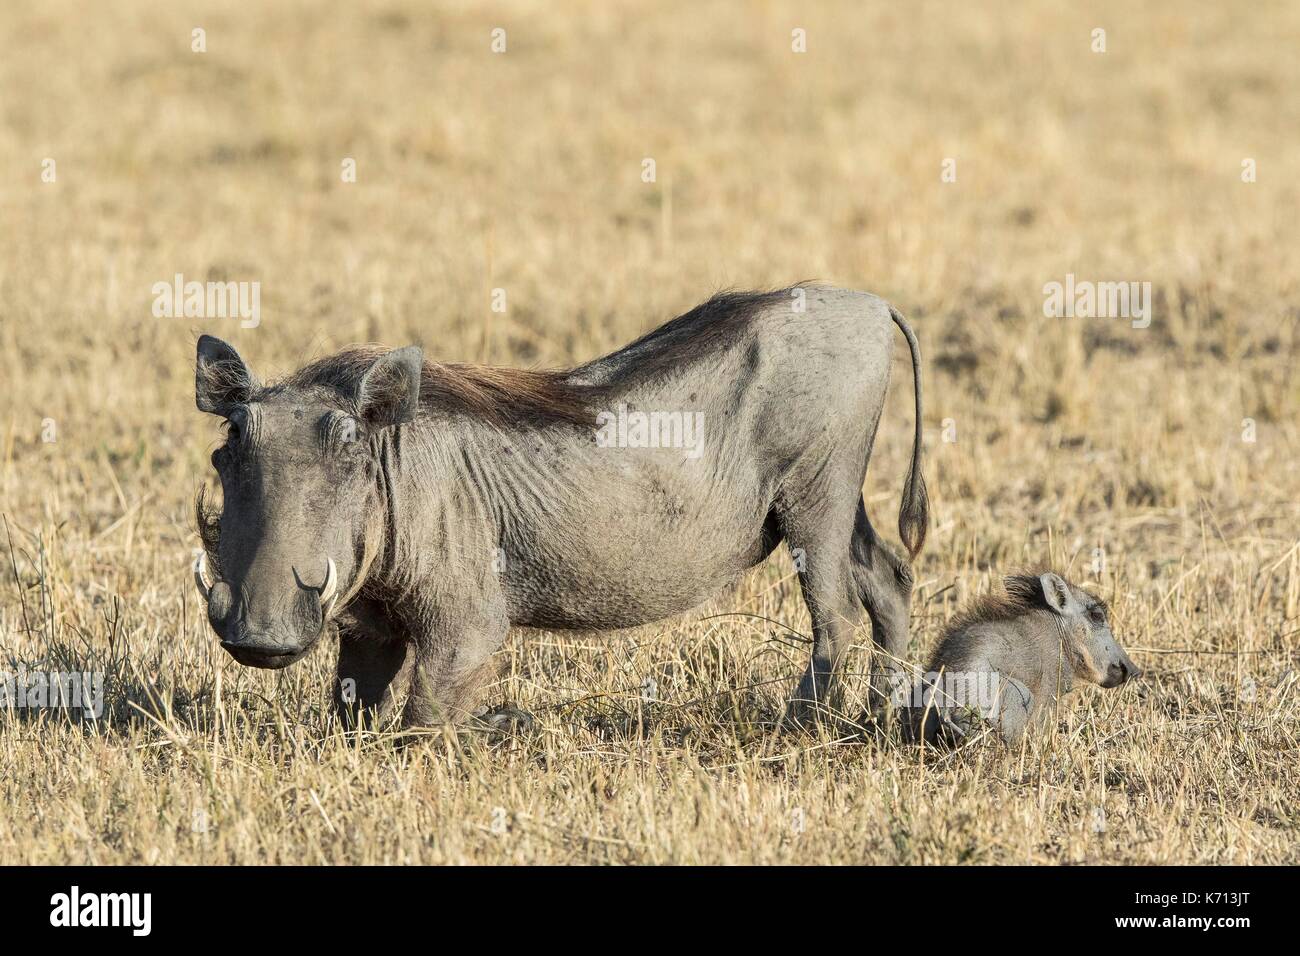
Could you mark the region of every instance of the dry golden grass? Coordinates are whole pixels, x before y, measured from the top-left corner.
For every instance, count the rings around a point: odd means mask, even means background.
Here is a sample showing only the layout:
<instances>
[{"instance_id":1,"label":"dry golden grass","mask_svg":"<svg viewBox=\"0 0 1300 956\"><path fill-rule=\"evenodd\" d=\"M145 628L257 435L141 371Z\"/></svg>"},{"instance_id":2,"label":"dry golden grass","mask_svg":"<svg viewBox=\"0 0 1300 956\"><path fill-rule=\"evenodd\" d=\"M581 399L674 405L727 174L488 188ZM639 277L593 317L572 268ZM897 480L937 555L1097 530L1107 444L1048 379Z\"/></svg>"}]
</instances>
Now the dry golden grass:
<instances>
[{"instance_id":1,"label":"dry golden grass","mask_svg":"<svg viewBox=\"0 0 1300 956\"><path fill-rule=\"evenodd\" d=\"M1 6L0 503L11 538L0 536L0 665L104 670L108 713L93 725L53 713L0 715L0 860L7 862L1297 862L1300 525L1297 238L1300 171L1300 9L1291 3L1067 4L784 4L429 4L59 3ZM383 739L351 747L328 726L329 651L278 675L242 669L219 650L192 598L190 505L218 431L192 404L193 345L200 329L229 338L260 371L285 370L350 341L422 342L434 358L561 366L612 348L723 287L773 286L809 276L881 293L910 316L922 340L934 529L919 564L911 657L918 660L959 604L1017 565L1054 560L1110 598L1122 641L1147 674L1136 686L1074 694L1052 738L1017 750L986 742L944 756L894 744L775 734L770 727L806 658L798 639L758 614L805 634L809 623L784 556L693 616L626 635L533 635L512 641L486 702L512 701L537 715L535 731L495 742L471 731L399 750ZM175 274L262 282L261 327L152 317L150 286ZM1154 323L1043 318L1041 286L1066 275L1153 283ZM910 374L901 360L866 489L878 526L892 528L911 438ZM867 629L847 665L850 695L862 695ZM489 53L489 31L507 28L508 53ZM489 313L493 287L507 289L508 314ZM1105 27L1109 52L1091 53L1089 32ZM939 182L944 157L958 159L958 182ZM792 28L808 30L808 53L791 53ZM208 52L190 52L191 28L206 28ZM343 158L357 159L358 183L339 181ZM1240 181L1244 157L1258 160L1258 183ZM658 182L641 182L643 158L656 159ZM40 181L43 158L57 160L57 182ZM661 702L640 700L651 676Z\"/></svg>"}]
</instances>

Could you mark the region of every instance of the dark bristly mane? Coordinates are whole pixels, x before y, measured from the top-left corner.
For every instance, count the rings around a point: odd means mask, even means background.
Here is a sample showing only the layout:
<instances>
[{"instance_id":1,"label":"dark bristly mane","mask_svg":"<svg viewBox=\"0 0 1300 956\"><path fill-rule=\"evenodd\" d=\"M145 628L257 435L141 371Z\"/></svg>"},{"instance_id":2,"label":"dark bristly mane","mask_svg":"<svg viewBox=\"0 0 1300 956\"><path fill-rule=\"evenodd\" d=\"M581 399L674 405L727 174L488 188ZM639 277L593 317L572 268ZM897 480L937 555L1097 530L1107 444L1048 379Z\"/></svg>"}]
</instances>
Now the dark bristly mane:
<instances>
[{"instance_id":1,"label":"dark bristly mane","mask_svg":"<svg viewBox=\"0 0 1300 956\"><path fill-rule=\"evenodd\" d=\"M673 340L680 338L683 331L697 331L702 338L729 333L734 325L744 323L763 307L789 300L792 290L798 288L814 288L812 283L797 283L786 288L764 291L748 291L726 290L716 293L708 300L637 339L627 347L633 350L645 343L662 339Z\"/></svg>"},{"instance_id":2,"label":"dark bristly mane","mask_svg":"<svg viewBox=\"0 0 1300 956\"><path fill-rule=\"evenodd\" d=\"M952 618L944 628L939 647L948 638L975 624L1009 620L1033 611L1049 609L1039 580L1042 574L1055 573L1064 580L1069 580L1058 570L1047 565L1035 569L1021 570L1008 575L1004 579L1004 593L981 596ZM1090 591L1085 593L1105 610L1106 603Z\"/></svg>"},{"instance_id":3,"label":"dark bristly mane","mask_svg":"<svg viewBox=\"0 0 1300 956\"><path fill-rule=\"evenodd\" d=\"M1042 574L1050 572L1060 573L1049 567L1013 572L1004 578L1004 593L980 596L955 615L945 626L930 656L929 672L937 670L941 661L951 657L963 640L966 629L978 624L1010 620L1034 611L1048 608L1038 579Z\"/></svg>"},{"instance_id":4,"label":"dark bristly mane","mask_svg":"<svg viewBox=\"0 0 1300 956\"><path fill-rule=\"evenodd\" d=\"M621 350L635 354L653 343L656 349L628 371L629 375L640 377L689 363L703 355L717 354L720 345L736 339L738 330L764 309L783 305L788 308L793 290L799 288L811 291L819 287L817 282L798 282L784 288L765 291L720 291L703 303L642 336ZM598 359L591 365L599 365L602 360Z\"/></svg>"},{"instance_id":5,"label":"dark bristly mane","mask_svg":"<svg viewBox=\"0 0 1300 956\"><path fill-rule=\"evenodd\" d=\"M592 425L603 389L567 381L567 370L536 370L425 361L423 368L420 393L421 407L428 412L472 413L494 421L568 421ZM354 396L359 382L375 361L391 350L382 346L365 345L351 347L311 363L276 385L271 389L321 387L330 389L349 399Z\"/></svg>"},{"instance_id":6,"label":"dark bristly mane","mask_svg":"<svg viewBox=\"0 0 1300 956\"><path fill-rule=\"evenodd\" d=\"M952 618L944 628L943 637L945 638L974 624L1011 619L1035 610L1048 609L1039 581L1040 575L1051 572L1060 574L1048 566L1039 568L1015 572L1004 579L1004 593L981 596Z\"/></svg>"},{"instance_id":7,"label":"dark bristly mane","mask_svg":"<svg viewBox=\"0 0 1300 956\"><path fill-rule=\"evenodd\" d=\"M476 415L495 421L565 421L592 426L607 396L606 386L582 382L582 369L537 370L425 361L419 400L427 413L446 412ZM720 343L736 337L737 330L762 310L789 301L791 290L798 288L816 289L815 283L801 283L783 289L761 292L724 291L617 351L634 353L653 343L656 349L640 363L634 363L629 374L637 376L656 374L713 353ZM313 362L265 391L271 393L287 388L327 388L350 400L367 369L390 349L376 345L353 346ZM604 359L597 359L588 365L597 367Z\"/></svg>"}]
</instances>

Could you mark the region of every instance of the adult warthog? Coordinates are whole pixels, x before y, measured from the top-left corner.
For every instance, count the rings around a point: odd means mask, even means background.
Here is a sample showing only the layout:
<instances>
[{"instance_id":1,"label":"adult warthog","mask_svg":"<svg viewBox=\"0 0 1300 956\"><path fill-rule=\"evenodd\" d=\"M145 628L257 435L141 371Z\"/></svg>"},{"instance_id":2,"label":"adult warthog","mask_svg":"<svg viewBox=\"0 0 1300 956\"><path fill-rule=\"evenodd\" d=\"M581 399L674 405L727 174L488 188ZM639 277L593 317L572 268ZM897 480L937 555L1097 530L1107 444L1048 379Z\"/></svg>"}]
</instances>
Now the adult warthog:
<instances>
[{"instance_id":1,"label":"adult warthog","mask_svg":"<svg viewBox=\"0 0 1300 956\"><path fill-rule=\"evenodd\" d=\"M220 514L197 508L206 555L195 568L212 626L236 661L276 669L303 658L333 621L339 636L336 700L345 716L383 719L404 695L403 726L428 726L463 714L510 626L601 630L641 625L689 610L763 560L783 539L791 549L814 630L813 657L790 705L796 719L827 697L835 667L866 607L876 643L895 658L906 649L911 578L909 565L876 535L860 495L888 385L895 323L909 343L915 380L916 433L899 515L899 533L912 558L922 546L929 519L921 466L921 391L917 340L901 314L873 295L823 287L720 295L606 357L569 371L544 372L425 362L420 348L355 347L315 362L278 384L261 386L231 345L205 334L197 343L196 406L226 419L226 441L212 456L224 490Z\"/></svg>"}]
</instances>

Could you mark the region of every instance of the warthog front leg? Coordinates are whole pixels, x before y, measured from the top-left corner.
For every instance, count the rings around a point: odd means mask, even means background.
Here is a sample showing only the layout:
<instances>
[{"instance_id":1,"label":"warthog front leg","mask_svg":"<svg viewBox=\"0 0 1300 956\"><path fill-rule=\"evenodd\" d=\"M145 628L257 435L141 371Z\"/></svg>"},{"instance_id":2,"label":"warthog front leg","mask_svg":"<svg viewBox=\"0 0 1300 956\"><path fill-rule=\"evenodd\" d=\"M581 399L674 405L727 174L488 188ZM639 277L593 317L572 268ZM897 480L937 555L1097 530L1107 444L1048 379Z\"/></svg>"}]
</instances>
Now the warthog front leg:
<instances>
[{"instance_id":1,"label":"warthog front leg","mask_svg":"<svg viewBox=\"0 0 1300 956\"><path fill-rule=\"evenodd\" d=\"M1004 740L1009 743L1016 743L1032 727L1037 718L1046 716L1047 710L1041 704L1036 709L1032 693L1026 684L1017 679L998 675L1005 686L1000 686L995 689L998 694L996 724Z\"/></svg>"},{"instance_id":2,"label":"warthog front leg","mask_svg":"<svg viewBox=\"0 0 1300 956\"><path fill-rule=\"evenodd\" d=\"M404 729L430 728L463 720L471 715L476 696L493 667L492 655L504 642L508 633L508 621L503 612L492 618L479 611L463 611L458 608L456 612L440 612L429 617L430 625L417 633L413 642L413 662L409 694L402 719Z\"/></svg>"},{"instance_id":3,"label":"warthog front leg","mask_svg":"<svg viewBox=\"0 0 1300 956\"><path fill-rule=\"evenodd\" d=\"M405 693L410 681L414 659L408 644L400 640L384 639L370 631L357 627L341 628L337 676L334 695L336 710L348 729L381 727L392 716L397 700Z\"/></svg>"},{"instance_id":4,"label":"warthog front leg","mask_svg":"<svg viewBox=\"0 0 1300 956\"><path fill-rule=\"evenodd\" d=\"M1008 743L1014 744L1039 721L1043 708L1037 706L1032 693L1024 682L997 672L988 661L975 661L963 666L967 669L926 677L931 700L921 713L921 736L927 743L956 745L975 738L984 730L992 728Z\"/></svg>"}]
</instances>

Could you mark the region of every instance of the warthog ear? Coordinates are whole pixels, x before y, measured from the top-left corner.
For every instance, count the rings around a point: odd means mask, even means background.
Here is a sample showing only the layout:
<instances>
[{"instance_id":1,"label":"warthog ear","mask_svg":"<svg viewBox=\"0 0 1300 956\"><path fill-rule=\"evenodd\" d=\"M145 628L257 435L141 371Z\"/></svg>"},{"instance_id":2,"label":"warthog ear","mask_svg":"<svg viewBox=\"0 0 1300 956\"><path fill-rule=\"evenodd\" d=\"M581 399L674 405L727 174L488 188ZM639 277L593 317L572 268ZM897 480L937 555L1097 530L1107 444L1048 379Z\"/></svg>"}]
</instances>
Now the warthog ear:
<instances>
[{"instance_id":1,"label":"warthog ear","mask_svg":"<svg viewBox=\"0 0 1300 956\"><path fill-rule=\"evenodd\" d=\"M358 385L356 400L359 418L376 428L413 421L418 412L423 360L422 350L415 345L394 350L376 361L362 377Z\"/></svg>"},{"instance_id":2,"label":"warthog ear","mask_svg":"<svg viewBox=\"0 0 1300 956\"><path fill-rule=\"evenodd\" d=\"M1048 607L1057 614L1067 614L1074 609L1075 601L1068 585L1058 574L1048 572L1041 575L1039 579L1042 587L1043 595Z\"/></svg>"},{"instance_id":3,"label":"warthog ear","mask_svg":"<svg viewBox=\"0 0 1300 956\"><path fill-rule=\"evenodd\" d=\"M224 416L235 406L249 401L257 387L255 378L233 347L218 338L208 335L203 335L198 339L196 365L196 405L199 410Z\"/></svg>"}]
</instances>

